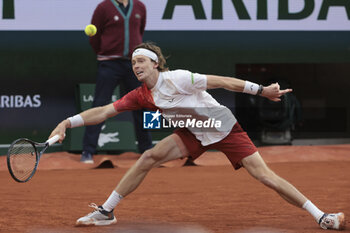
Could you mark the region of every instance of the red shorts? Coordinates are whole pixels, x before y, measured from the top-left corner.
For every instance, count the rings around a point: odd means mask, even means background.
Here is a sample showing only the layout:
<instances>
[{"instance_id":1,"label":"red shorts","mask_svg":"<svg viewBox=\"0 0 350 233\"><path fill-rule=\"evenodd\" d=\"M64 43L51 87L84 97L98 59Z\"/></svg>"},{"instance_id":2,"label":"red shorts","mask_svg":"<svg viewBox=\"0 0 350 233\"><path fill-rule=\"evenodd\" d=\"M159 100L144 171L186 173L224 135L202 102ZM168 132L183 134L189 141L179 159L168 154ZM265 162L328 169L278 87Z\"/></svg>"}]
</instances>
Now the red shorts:
<instances>
[{"instance_id":1,"label":"red shorts","mask_svg":"<svg viewBox=\"0 0 350 233\"><path fill-rule=\"evenodd\" d=\"M184 144L189 152L189 155L193 160L197 158L206 151L215 149L224 153L230 161L234 168L238 169L242 167L241 160L246 157L256 152L257 149L245 131L241 127L238 122L234 126L229 134L225 138L218 142L207 146L203 146L199 140L186 128L181 128L174 131L181 139Z\"/></svg>"}]
</instances>

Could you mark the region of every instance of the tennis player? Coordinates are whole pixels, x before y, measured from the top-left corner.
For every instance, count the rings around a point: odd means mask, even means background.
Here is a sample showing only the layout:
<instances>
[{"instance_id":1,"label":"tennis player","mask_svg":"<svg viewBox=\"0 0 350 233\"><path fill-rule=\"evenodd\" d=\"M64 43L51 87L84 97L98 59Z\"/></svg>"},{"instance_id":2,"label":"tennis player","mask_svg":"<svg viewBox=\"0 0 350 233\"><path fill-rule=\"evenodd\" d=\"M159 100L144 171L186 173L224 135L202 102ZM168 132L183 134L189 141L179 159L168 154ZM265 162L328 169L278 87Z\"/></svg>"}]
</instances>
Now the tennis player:
<instances>
[{"instance_id":1,"label":"tennis player","mask_svg":"<svg viewBox=\"0 0 350 233\"><path fill-rule=\"evenodd\" d=\"M186 157L197 158L206 150L215 149L223 152L236 170L243 167L256 179L275 191L288 202L309 212L323 229L335 229L340 230L345 228L345 217L343 213L329 214L325 213L318 208L292 185L288 182L274 173L266 164L260 155L255 146L229 109L221 105L206 91L207 89L222 88L232 91L262 96L273 101L280 101L281 96L293 90L289 89L281 90L277 83L265 86L234 78L214 75L206 75L195 73L185 70L179 70L169 71L166 67L166 61L159 47L152 43L143 43L134 50L132 57L133 70L139 81L143 82L142 86L130 92L116 102L100 107L93 108L62 121L53 131L50 137L59 134L63 140L66 129L87 125L97 124L122 112L145 108L152 110L160 110L165 118L170 120L179 115L191 115L191 123L182 128L176 129L173 134L163 139L153 148L144 152L138 160L127 172L102 206L91 204L95 211L77 220L76 225L109 225L117 222L113 212L118 203L137 188L151 169L165 162ZM206 122L213 127L206 128L198 121ZM161 114L157 111L153 117L157 117Z\"/></svg>"}]
</instances>

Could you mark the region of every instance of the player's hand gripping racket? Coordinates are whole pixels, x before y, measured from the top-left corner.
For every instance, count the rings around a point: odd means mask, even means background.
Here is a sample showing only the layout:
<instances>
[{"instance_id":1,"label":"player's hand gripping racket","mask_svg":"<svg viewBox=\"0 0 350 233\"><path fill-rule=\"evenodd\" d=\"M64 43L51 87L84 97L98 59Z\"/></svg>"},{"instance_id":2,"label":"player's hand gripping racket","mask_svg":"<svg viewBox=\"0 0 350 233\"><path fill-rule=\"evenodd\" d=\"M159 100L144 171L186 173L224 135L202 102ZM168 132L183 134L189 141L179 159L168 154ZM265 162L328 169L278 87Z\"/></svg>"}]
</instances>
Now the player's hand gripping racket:
<instances>
[{"instance_id":1,"label":"player's hand gripping racket","mask_svg":"<svg viewBox=\"0 0 350 233\"><path fill-rule=\"evenodd\" d=\"M21 138L14 141L8 149L7 160L8 169L11 175L15 181L20 182L26 182L30 180L36 172L40 158L47 148L58 141L60 137L59 135L55 135L49 139L44 143L38 143L25 138Z\"/></svg>"}]
</instances>

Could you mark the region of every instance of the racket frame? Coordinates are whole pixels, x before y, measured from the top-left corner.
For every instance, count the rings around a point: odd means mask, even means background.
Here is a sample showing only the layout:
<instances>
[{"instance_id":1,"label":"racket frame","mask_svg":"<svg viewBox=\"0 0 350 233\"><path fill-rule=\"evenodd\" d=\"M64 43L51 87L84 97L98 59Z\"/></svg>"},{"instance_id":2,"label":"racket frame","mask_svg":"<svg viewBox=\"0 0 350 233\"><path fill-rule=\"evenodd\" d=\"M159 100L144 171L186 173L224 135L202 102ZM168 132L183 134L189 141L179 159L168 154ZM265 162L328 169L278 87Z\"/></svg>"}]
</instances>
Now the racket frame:
<instances>
[{"instance_id":1,"label":"racket frame","mask_svg":"<svg viewBox=\"0 0 350 233\"><path fill-rule=\"evenodd\" d=\"M55 143L60 139L59 135L55 135L55 136L49 139L44 143L38 143L26 138L21 138L14 141L10 146L8 150L7 157L7 164L9 172L12 178L16 181L20 183L24 183L30 180L34 175L37 169L39 162L40 159L43 154L49 146ZM19 141L25 141L29 143L33 146L35 152L36 160L33 170L30 175L27 179L23 180L18 179L14 174L11 167L10 158L11 157L10 153L10 149ZM43 148L38 154L38 148L36 147L43 147Z\"/></svg>"}]
</instances>

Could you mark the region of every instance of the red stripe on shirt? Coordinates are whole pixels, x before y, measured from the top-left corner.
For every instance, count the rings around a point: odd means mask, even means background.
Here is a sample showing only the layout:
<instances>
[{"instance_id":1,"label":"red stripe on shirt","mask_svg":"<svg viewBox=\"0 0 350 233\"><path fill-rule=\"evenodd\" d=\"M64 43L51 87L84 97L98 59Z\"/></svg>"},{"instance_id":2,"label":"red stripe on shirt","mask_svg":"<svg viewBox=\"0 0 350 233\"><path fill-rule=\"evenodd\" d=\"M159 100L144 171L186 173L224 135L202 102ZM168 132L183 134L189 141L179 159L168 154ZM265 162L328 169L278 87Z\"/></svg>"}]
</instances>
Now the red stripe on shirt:
<instances>
[{"instance_id":1,"label":"red stripe on shirt","mask_svg":"<svg viewBox=\"0 0 350 233\"><path fill-rule=\"evenodd\" d=\"M113 103L114 108L119 112L136 110L144 108L151 110L156 110L158 109L155 105L151 91L149 90L145 84L143 84L143 85L135 89Z\"/></svg>"}]
</instances>

